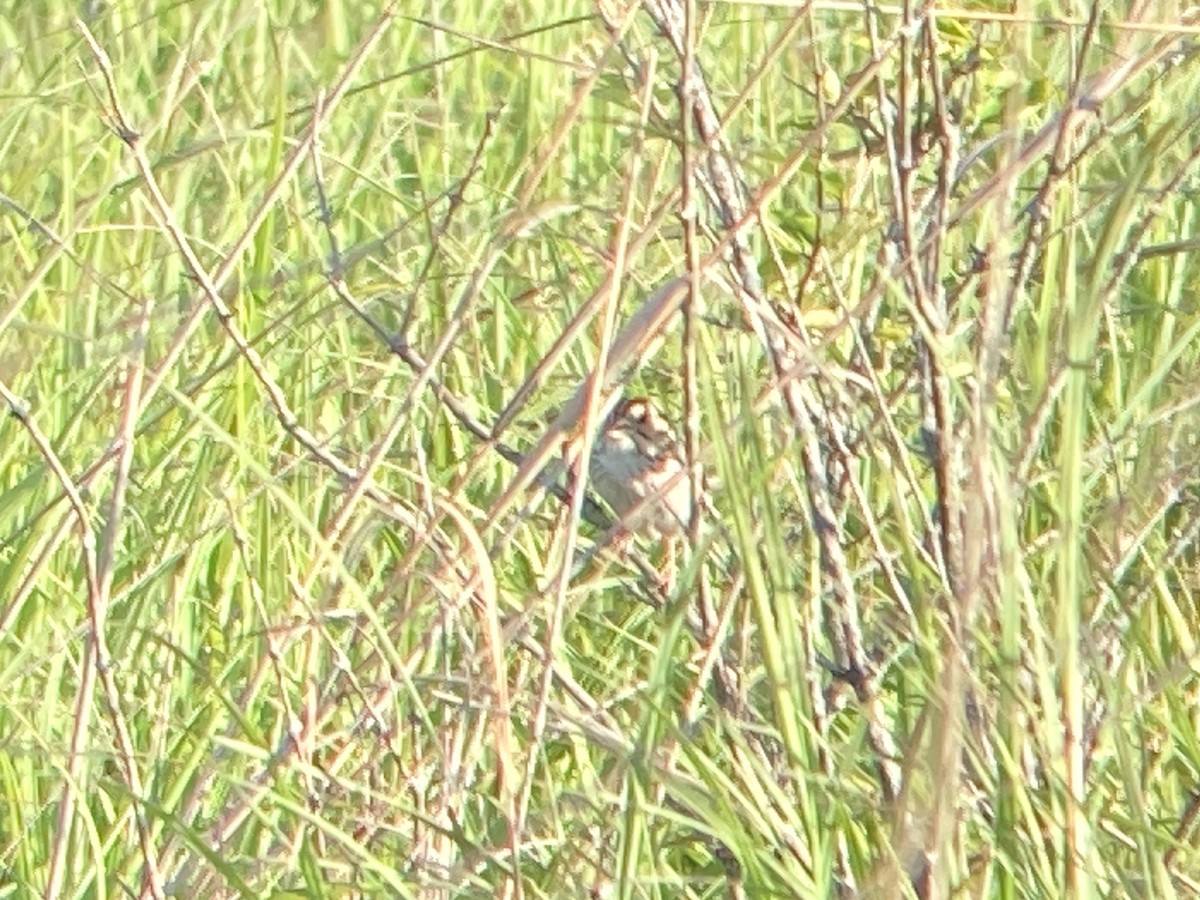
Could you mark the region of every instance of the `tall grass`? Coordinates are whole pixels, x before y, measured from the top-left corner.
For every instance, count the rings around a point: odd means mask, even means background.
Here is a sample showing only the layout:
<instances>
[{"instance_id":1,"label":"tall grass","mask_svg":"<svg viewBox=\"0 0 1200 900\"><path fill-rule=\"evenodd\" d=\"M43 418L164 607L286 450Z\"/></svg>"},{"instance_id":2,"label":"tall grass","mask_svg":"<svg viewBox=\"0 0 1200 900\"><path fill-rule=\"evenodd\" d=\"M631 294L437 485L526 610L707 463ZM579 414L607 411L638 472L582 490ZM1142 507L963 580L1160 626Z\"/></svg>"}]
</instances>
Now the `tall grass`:
<instances>
[{"instance_id":1,"label":"tall grass","mask_svg":"<svg viewBox=\"0 0 1200 900\"><path fill-rule=\"evenodd\" d=\"M1196 22L1173 8L1114 2L1084 12L1045 1L928 11L849 4L697 4L680 54L654 19L660 4L428 4L425 8L313 2L66 3L39 0L0 16L0 390L10 408L0 438L0 896L1186 897L1197 893L1197 465L1195 280ZM595 508L575 522L566 490L512 489L548 427L597 364L604 304L616 297L618 327L677 275L701 288L669 322L663 347L620 376L696 437L714 504L666 588L652 570L665 554L644 537L615 543ZM710 141L681 99L714 106L721 135ZM697 376L687 385L682 319L689 313ZM737 197L712 174L713 158L730 166ZM691 55L704 79L679 91ZM693 229L680 198L695 192Z\"/></svg>"}]
</instances>

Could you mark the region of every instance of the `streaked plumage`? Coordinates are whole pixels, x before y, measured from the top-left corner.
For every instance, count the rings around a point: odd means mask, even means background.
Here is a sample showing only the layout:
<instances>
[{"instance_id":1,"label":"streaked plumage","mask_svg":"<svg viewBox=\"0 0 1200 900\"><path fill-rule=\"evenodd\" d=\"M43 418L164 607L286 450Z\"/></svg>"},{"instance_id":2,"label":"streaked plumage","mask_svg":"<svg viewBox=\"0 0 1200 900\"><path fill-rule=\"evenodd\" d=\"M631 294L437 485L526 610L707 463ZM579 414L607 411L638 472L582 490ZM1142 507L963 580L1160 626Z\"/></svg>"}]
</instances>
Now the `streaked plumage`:
<instances>
[{"instance_id":1,"label":"streaked plumage","mask_svg":"<svg viewBox=\"0 0 1200 900\"><path fill-rule=\"evenodd\" d=\"M691 512L690 490L681 446L670 426L645 397L623 399L608 417L593 447L589 471L590 483L629 531L664 536L679 534L686 528Z\"/></svg>"}]
</instances>

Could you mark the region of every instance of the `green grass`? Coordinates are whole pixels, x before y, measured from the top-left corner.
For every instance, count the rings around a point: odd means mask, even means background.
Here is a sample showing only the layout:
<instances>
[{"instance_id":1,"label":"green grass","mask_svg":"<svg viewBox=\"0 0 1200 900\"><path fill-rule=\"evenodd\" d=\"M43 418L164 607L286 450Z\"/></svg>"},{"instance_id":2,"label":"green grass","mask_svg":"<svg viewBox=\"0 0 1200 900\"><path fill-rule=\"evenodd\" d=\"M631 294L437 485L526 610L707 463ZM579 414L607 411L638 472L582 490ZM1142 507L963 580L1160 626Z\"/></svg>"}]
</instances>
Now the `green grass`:
<instances>
[{"instance_id":1,"label":"green grass","mask_svg":"<svg viewBox=\"0 0 1200 900\"><path fill-rule=\"evenodd\" d=\"M617 327L658 287L689 269L681 201L680 60L644 9L631 13L620 50L589 3L428 4L385 22L375 5L301 2L67 3L39 0L0 16L0 384L9 409L0 436L0 896L485 897L1187 897L1197 893L1197 504L1195 160L1200 67L1175 18L1128 23L1133 3L1107 4L1092 31L1069 4L980 2L906 32L895 9L700 4L695 44L731 160L762 213L744 232L775 311L802 327L799 390L783 389L719 262L709 268L696 329L701 447L719 519L681 556L677 591L664 598L627 553L605 552L562 587L571 527L586 551L603 532L526 491L500 504L518 469L471 429L504 420L500 443L527 453L597 360L600 317L560 348L555 343L606 284L629 211ZM677 320L664 347L629 377L683 423L684 357ZM1091 111L1021 156L1071 102L1073 83L1154 56L1118 75ZM728 237L710 204L699 200L699 259Z\"/></svg>"}]
</instances>

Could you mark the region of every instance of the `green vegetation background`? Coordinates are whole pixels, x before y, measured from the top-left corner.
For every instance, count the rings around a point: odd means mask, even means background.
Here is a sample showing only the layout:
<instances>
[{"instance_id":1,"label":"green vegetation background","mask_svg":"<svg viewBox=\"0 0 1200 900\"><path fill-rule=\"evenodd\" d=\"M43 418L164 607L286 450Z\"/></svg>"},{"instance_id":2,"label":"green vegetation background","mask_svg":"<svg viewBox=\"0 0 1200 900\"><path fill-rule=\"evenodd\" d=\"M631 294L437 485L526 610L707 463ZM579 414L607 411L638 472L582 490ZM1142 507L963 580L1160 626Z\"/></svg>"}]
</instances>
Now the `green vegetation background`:
<instances>
[{"instance_id":1,"label":"green vegetation background","mask_svg":"<svg viewBox=\"0 0 1200 900\"><path fill-rule=\"evenodd\" d=\"M625 553L604 551L560 589L568 529L589 547L603 531L570 521L554 497L496 506L518 470L479 435L510 411L500 441L523 453L596 363L598 319L558 351L555 344L623 258L618 322L689 262L681 202L680 59L644 9L580 2L417 3L39 2L12 4L0 18L0 382L10 413L0 428L0 896L379 897L1189 897L1197 894L1197 374L1197 31L1174 4L974 1L939 15L853 3L697 4L693 47L757 216L745 231L771 297L807 342L803 379L818 400L811 443L784 409L761 343L745 327L729 269L714 266L697 302L698 435L720 522L680 556L680 576L668 596ZM687 419L679 323L631 382L678 424ZM833 662L851 598L867 670L846 672ZM697 199L700 256L722 239L723 224ZM815 495L832 500L833 519L813 528ZM662 551L640 538L633 548L658 563Z\"/></svg>"}]
</instances>

